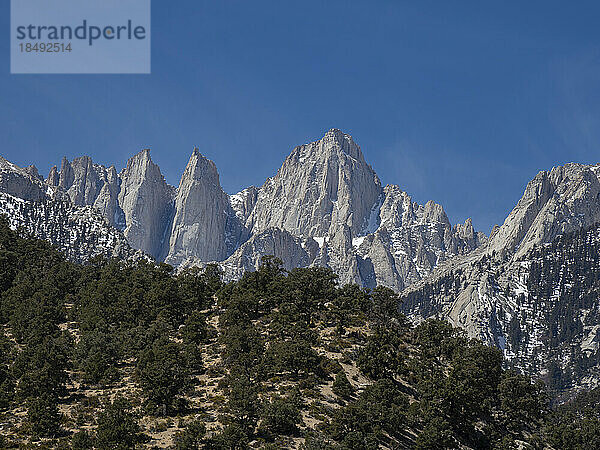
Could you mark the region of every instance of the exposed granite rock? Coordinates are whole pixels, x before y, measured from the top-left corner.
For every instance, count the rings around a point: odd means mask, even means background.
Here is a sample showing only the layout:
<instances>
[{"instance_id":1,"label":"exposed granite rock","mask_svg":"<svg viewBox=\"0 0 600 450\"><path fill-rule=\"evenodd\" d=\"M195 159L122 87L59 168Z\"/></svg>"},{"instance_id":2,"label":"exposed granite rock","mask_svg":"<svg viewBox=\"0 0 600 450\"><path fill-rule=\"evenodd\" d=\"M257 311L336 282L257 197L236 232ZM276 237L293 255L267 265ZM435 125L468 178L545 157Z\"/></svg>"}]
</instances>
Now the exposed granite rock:
<instances>
[{"instance_id":1,"label":"exposed granite rock","mask_svg":"<svg viewBox=\"0 0 600 450\"><path fill-rule=\"evenodd\" d=\"M254 186L251 186L235 194L230 196L230 203L236 215L241 223L245 223L255 206L258 197L259 189Z\"/></svg>"},{"instance_id":2,"label":"exposed granite rock","mask_svg":"<svg viewBox=\"0 0 600 450\"><path fill-rule=\"evenodd\" d=\"M229 197L223 191L219 182L219 177L215 164L200 154L197 148L193 152L179 184L175 201L175 213L171 230L169 252L165 262L174 265L178 265L191 258L202 261L223 261L228 255L228 248L226 243L228 218L236 217L229 202Z\"/></svg>"},{"instance_id":3,"label":"exposed granite rock","mask_svg":"<svg viewBox=\"0 0 600 450\"><path fill-rule=\"evenodd\" d=\"M473 232L470 218L465 225L452 228L449 220L442 207L432 201L427 202L424 206L412 201L411 197L395 185L387 185L384 190L384 200L378 212L378 227L374 234L353 239L358 255L363 261L363 271L370 266L374 269L367 277L369 281L367 285L381 284L398 290L425 277L440 263L456 255L467 253L481 244L482 236Z\"/></svg>"},{"instance_id":4,"label":"exposed granite rock","mask_svg":"<svg viewBox=\"0 0 600 450\"><path fill-rule=\"evenodd\" d=\"M554 168L550 171L542 171L528 184L521 199L500 228L490 240L489 251L494 251L503 256L514 253L518 256L523 255L536 244L550 242L558 235L588 226L600 221L600 183L598 179L599 166L590 166L578 164L569 164Z\"/></svg>"},{"instance_id":5,"label":"exposed granite rock","mask_svg":"<svg viewBox=\"0 0 600 450\"><path fill-rule=\"evenodd\" d=\"M26 200L41 200L46 197L44 183L36 175L37 171L23 169L1 157L0 158L0 191Z\"/></svg>"},{"instance_id":6,"label":"exposed granite rock","mask_svg":"<svg viewBox=\"0 0 600 450\"><path fill-rule=\"evenodd\" d=\"M261 188L254 209L248 219L247 226L253 234L272 227L283 229L297 236L321 237L334 234L337 227L345 225L349 227L353 235L360 235L366 228L373 209L381 195L381 183L373 170L365 161L360 149L350 136L334 129L326 133L322 139L316 142L296 147L273 178L268 179Z\"/></svg>"},{"instance_id":7,"label":"exposed granite rock","mask_svg":"<svg viewBox=\"0 0 600 450\"><path fill-rule=\"evenodd\" d=\"M353 284L363 284L360 275L357 256L352 244L352 238L350 228L346 225L342 225L337 227L334 234L329 238L323 240L318 258L314 261L313 265L328 267L332 269L339 277L339 283L344 284L352 283Z\"/></svg>"},{"instance_id":8,"label":"exposed granite rock","mask_svg":"<svg viewBox=\"0 0 600 450\"><path fill-rule=\"evenodd\" d=\"M237 279L242 276L245 271L253 271L258 269L261 257L265 255L273 255L281 259L285 268L289 270L296 267L308 267L319 253L319 245L312 238L299 238L284 230L272 228L263 231L253 236L239 248L227 259L221 265L227 280Z\"/></svg>"},{"instance_id":9,"label":"exposed granite rock","mask_svg":"<svg viewBox=\"0 0 600 450\"><path fill-rule=\"evenodd\" d=\"M114 226L123 231L131 246L175 266L226 260L242 246L245 259L235 258L228 260L229 271L239 273L249 267L257 267L262 255L259 249L276 249L287 263L295 262L304 266L327 266L338 272L341 283L357 283L371 287L381 284L400 290L426 276L442 262L453 256L466 253L480 245L485 237L475 232L470 222L452 227L442 207L431 201L424 205L417 204L397 186L382 187L377 175L366 162L360 149L350 136L332 128L318 141L295 148L274 177L269 178L260 189L252 186L230 197L223 192L215 164L194 150L177 189L169 186L146 149L132 157L118 176L115 167L107 168L84 156L70 161L64 158L59 172L54 166L47 179L45 188L51 199L68 201L75 205L91 205ZM35 184L40 183L33 168L20 172ZM311 251L298 250L298 242L310 246ZM291 236L274 234L273 229L286 231ZM287 252L280 244L286 242L292 246Z\"/></svg>"},{"instance_id":10,"label":"exposed granite rock","mask_svg":"<svg viewBox=\"0 0 600 450\"><path fill-rule=\"evenodd\" d=\"M149 150L143 150L128 160L126 167L120 172L120 189L118 193L118 206L123 215L124 233L132 247L142 250L157 259L163 258L167 254L171 221L174 211L174 189L167 184L158 166L152 162ZM112 198L112 192L107 192L104 198ZM108 184L104 186L108 189L113 184ZM115 170L114 177L117 178Z\"/></svg>"},{"instance_id":11,"label":"exposed granite rock","mask_svg":"<svg viewBox=\"0 0 600 450\"><path fill-rule=\"evenodd\" d=\"M62 160L60 172L57 172L55 165L51 170L46 181L51 198L58 200L68 201L78 206L93 206L108 220L111 225L122 228L122 213L118 205L119 181L114 165L109 168L94 163L89 156L77 157L70 163L66 157Z\"/></svg>"},{"instance_id":12,"label":"exposed granite rock","mask_svg":"<svg viewBox=\"0 0 600 450\"><path fill-rule=\"evenodd\" d=\"M48 177L46 181L47 185L53 187L57 187L59 184L59 174L56 165L51 168Z\"/></svg>"}]
</instances>

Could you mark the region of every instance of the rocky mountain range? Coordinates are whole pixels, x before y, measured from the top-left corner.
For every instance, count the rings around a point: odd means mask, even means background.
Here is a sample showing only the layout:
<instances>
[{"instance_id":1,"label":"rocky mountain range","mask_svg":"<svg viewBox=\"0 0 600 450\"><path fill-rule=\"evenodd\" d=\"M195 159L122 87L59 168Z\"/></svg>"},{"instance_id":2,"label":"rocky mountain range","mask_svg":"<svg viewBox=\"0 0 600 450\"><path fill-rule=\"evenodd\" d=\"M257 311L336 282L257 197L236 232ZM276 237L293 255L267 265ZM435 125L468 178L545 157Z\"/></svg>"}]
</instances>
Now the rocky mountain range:
<instances>
[{"instance_id":1,"label":"rocky mountain range","mask_svg":"<svg viewBox=\"0 0 600 450\"><path fill-rule=\"evenodd\" d=\"M600 165L569 164L539 173L527 186L523 195L502 226L495 227L489 238L474 230L471 220L453 226L441 206L431 201L421 206L397 185L383 185L351 136L332 128L319 141L295 147L275 175L259 187L252 186L230 196L222 190L216 165L194 148L177 188L168 184L146 149L131 157L122 171L96 164L88 156L63 161L44 180L33 166L22 168L0 158L0 212L7 214L13 227L22 226L35 235L55 243L72 258L82 262L97 254L132 257L137 250L179 268L218 262L228 279L237 279L245 271L257 269L263 255L279 256L286 268L327 266L338 274L341 283L356 283L368 288L384 285L402 293L402 310L416 321L439 316L466 330L469 335L501 348L513 367L547 378L559 393L599 384L600 313L598 269L600 258L587 249L600 248Z\"/></svg>"},{"instance_id":2,"label":"rocky mountain range","mask_svg":"<svg viewBox=\"0 0 600 450\"><path fill-rule=\"evenodd\" d=\"M125 168L118 172L114 166L106 167L94 163L88 155L61 162L60 169L53 167L44 181L33 166L23 169L3 160L0 191L28 201L65 202L75 207L90 207L102 215L109 226L122 233L131 247L176 267L186 267L214 262L220 262L228 279L235 278L244 271L256 269L263 254L273 254L281 258L287 268L316 265L330 267L339 274L341 283L357 283L370 288L379 283L400 290L426 276L440 263L454 256L467 253L486 241L484 234L475 232L469 219L464 225L452 226L442 207L431 201L424 205L417 204L397 185L383 186L373 169L366 162L360 148L349 135L332 128L317 142L296 147L286 159L280 169L260 187L252 186L234 195L227 195L221 187L216 166L195 148L183 173L178 188L168 185L156 164L152 162L149 150L143 150L128 160Z\"/></svg>"}]
</instances>

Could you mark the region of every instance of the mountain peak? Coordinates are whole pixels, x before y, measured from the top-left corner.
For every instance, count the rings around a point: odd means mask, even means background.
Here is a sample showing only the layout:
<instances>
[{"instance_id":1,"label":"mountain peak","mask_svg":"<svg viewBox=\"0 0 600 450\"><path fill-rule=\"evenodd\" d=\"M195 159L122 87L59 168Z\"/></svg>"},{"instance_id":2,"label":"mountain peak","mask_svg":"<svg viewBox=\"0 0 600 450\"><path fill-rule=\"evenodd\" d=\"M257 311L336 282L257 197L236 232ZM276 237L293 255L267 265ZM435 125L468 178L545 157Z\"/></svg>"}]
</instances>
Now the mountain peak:
<instances>
[{"instance_id":1,"label":"mountain peak","mask_svg":"<svg viewBox=\"0 0 600 450\"><path fill-rule=\"evenodd\" d=\"M0 157L0 192L4 192L17 197L29 200L40 200L45 198L45 191L42 180L40 179L39 175L35 176L38 170L24 169L9 161L4 158Z\"/></svg>"},{"instance_id":2,"label":"mountain peak","mask_svg":"<svg viewBox=\"0 0 600 450\"><path fill-rule=\"evenodd\" d=\"M320 237L328 235L331 227L335 228L344 224L349 227L353 235L359 235L367 223L373 208L378 202L382 191L381 183L373 170L365 161L360 150L351 137L337 129L330 129L320 140L296 147L285 161L275 176L267 180L261 189L253 214L249 218L248 225L258 232L274 227L286 230L295 235ZM332 236L336 230L331 230Z\"/></svg>"},{"instance_id":3,"label":"mountain peak","mask_svg":"<svg viewBox=\"0 0 600 450\"><path fill-rule=\"evenodd\" d=\"M185 180L192 179L199 179L203 177L209 177L215 184L219 184L219 176L217 168L214 162L203 155L196 146L193 150L180 182L180 186Z\"/></svg>"},{"instance_id":4,"label":"mountain peak","mask_svg":"<svg viewBox=\"0 0 600 450\"><path fill-rule=\"evenodd\" d=\"M59 181L59 177L58 170L56 165L53 165L51 169L47 178L47 183L51 186L58 186Z\"/></svg>"},{"instance_id":5,"label":"mountain peak","mask_svg":"<svg viewBox=\"0 0 600 450\"><path fill-rule=\"evenodd\" d=\"M12 171L13 172L22 173L23 171L24 170L20 167L0 156L0 170Z\"/></svg>"},{"instance_id":6,"label":"mountain peak","mask_svg":"<svg viewBox=\"0 0 600 450\"><path fill-rule=\"evenodd\" d=\"M354 141L351 135L343 133L340 129L332 128L325 134L321 140L323 142L323 146L332 150L340 151L354 159L364 162L364 158L359 146Z\"/></svg>"},{"instance_id":7,"label":"mountain peak","mask_svg":"<svg viewBox=\"0 0 600 450\"><path fill-rule=\"evenodd\" d=\"M118 203L123 212L125 229L124 233L128 240L135 248L140 249L156 258L162 257L164 235L172 210L172 189L166 182L158 166L151 159L149 149L143 149L128 160L126 167L120 173L121 184L118 196Z\"/></svg>"},{"instance_id":8,"label":"mountain peak","mask_svg":"<svg viewBox=\"0 0 600 450\"><path fill-rule=\"evenodd\" d=\"M133 247L176 266L212 261L224 261L250 238L266 233L276 239L286 234L267 232L274 229L287 232L302 249L306 244L310 257L307 265L322 264L339 271L343 281L362 281L367 285L377 282L397 289L428 274L438 263L453 255L466 252L480 244L470 222L453 229L442 207L432 201L420 206L397 186L389 186L384 190L379 179L350 135L337 128L331 128L320 139L294 148L275 175L267 180L260 188L251 187L229 197L221 188L217 166L194 146L177 188L168 185L157 164L153 162L148 148L142 149L129 158L125 167L117 174L115 168L94 163L88 155L69 160L65 156L59 168L52 169L45 183L39 180L34 169L19 169L27 180L34 180L52 200L66 200L76 205L91 205L123 233ZM9 171L5 171L5 191L10 191ZM25 190L20 187L13 192L26 196ZM251 253L259 260L258 246ZM0 166L17 167L1 160ZM254 242L262 244L268 241L260 239Z\"/></svg>"},{"instance_id":9,"label":"mountain peak","mask_svg":"<svg viewBox=\"0 0 600 450\"><path fill-rule=\"evenodd\" d=\"M151 159L150 153L150 149L146 148L141 150L128 159L127 166L141 164L143 165L154 164Z\"/></svg>"},{"instance_id":10,"label":"mountain peak","mask_svg":"<svg viewBox=\"0 0 600 450\"><path fill-rule=\"evenodd\" d=\"M529 182L521 198L501 227L495 232L488 245L488 252L496 252L501 255L514 254L518 257L523 255L536 244L551 242L558 235L586 227L600 221L600 185L598 167L574 163L555 167L548 171L541 171Z\"/></svg>"},{"instance_id":11,"label":"mountain peak","mask_svg":"<svg viewBox=\"0 0 600 450\"><path fill-rule=\"evenodd\" d=\"M214 162L203 156L195 147L180 181L175 200L175 207L170 236L169 251L166 260L168 264L178 265L190 260L215 261L223 260L227 255L227 248L225 240L227 221L227 212L230 208L229 199L220 186L218 171Z\"/></svg>"},{"instance_id":12,"label":"mountain peak","mask_svg":"<svg viewBox=\"0 0 600 450\"><path fill-rule=\"evenodd\" d=\"M331 129L327 131L323 137L326 138L335 139L339 141L343 141L346 135L340 129L336 128L331 128Z\"/></svg>"}]
</instances>

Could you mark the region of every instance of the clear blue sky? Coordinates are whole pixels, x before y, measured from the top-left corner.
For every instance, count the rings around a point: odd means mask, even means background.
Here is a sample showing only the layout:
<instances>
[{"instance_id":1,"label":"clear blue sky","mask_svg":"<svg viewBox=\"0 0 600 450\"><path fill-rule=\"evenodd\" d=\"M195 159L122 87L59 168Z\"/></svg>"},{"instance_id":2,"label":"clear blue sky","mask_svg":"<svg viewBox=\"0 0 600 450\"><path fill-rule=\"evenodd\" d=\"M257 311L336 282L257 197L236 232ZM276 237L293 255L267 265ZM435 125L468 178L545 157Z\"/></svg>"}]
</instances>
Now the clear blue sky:
<instances>
[{"instance_id":1,"label":"clear blue sky","mask_svg":"<svg viewBox=\"0 0 600 450\"><path fill-rule=\"evenodd\" d=\"M251 184L260 185L275 172L294 146L317 139L328 129L336 126L353 136L384 183L397 183L420 203L432 199L442 204L454 223L472 215L476 228L488 232L493 223L501 223L519 198L528 180L540 170L571 161L588 163L600 161L600 7L597 2L531 1L493 2L309 1L182 1L152 0L152 75L9 75L9 1L0 2L0 26L4 36L0 41L0 154L20 165L35 163L43 174L64 155L70 158L87 153L97 162L122 167L130 155L147 146L169 182L176 185L194 145L217 164L225 191L232 193Z\"/></svg>"}]
</instances>

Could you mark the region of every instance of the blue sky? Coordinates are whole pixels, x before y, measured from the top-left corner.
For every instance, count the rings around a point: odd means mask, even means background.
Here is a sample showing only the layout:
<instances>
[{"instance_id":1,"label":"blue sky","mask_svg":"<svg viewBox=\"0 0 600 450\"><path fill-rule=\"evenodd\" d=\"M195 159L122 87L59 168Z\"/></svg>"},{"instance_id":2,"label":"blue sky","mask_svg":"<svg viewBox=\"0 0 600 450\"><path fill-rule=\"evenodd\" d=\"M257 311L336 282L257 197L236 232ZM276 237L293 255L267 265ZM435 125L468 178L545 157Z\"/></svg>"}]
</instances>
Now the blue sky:
<instances>
[{"instance_id":1,"label":"blue sky","mask_svg":"<svg viewBox=\"0 0 600 450\"><path fill-rule=\"evenodd\" d=\"M43 175L62 158L90 154L96 162L123 167L128 157L147 146L169 182L176 185L194 145L216 162L224 189L231 193L272 176L294 146L320 138L328 128L337 127L352 135L384 183L398 184L421 203L431 199L442 204L453 223L472 217L476 228L488 232L493 224L502 222L521 195L527 182L540 170L571 161L587 163L600 162L600 28L597 23L600 12L597 2L493 2L309 1L152 1L152 75L9 75L9 1L0 2L0 25L5 39L0 40L0 155L20 165L35 163Z\"/></svg>"}]
</instances>

